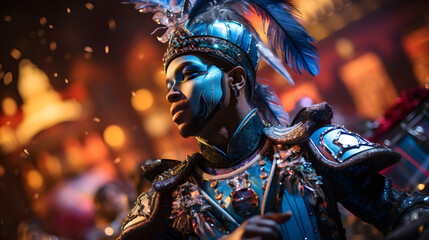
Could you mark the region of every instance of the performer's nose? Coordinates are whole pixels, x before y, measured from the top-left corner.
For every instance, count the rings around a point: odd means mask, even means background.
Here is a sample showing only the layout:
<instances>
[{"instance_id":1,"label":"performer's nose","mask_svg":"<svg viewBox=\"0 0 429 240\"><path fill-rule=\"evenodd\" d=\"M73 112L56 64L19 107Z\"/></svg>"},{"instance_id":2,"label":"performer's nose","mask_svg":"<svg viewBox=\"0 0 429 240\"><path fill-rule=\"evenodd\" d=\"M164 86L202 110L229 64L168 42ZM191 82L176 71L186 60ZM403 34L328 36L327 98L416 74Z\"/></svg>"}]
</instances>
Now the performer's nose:
<instances>
[{"instance_id":1,"label":"performer's nose","mask_svg":"<svg viewBox=\"0 0 429 240\"><path fill-rule=\"evenodd\" d=\"M174 87L170 89L166 96L167 101L171 103L175 102L179 100L180 100L181 93L179 91L175 90L175 88Z\"/></svg>"}]
</instances>

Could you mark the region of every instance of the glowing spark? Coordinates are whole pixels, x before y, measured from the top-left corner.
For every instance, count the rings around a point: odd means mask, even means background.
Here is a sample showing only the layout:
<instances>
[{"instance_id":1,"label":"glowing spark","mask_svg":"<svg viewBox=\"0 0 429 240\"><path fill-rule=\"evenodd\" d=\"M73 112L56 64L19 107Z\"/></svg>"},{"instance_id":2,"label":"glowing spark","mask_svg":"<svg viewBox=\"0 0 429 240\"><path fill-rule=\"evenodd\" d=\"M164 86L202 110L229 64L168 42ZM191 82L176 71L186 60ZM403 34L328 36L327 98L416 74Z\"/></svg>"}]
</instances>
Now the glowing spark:
<instances>
[{"instance_id":1,"label":"glowing spark","mask_svg":"<svg viewBox=\"0 0 429 240\"><path fill-rule=\"evenodd\" d=\"M108 54L109 52L109 46L107 44L105 47L105 53Z\"/></svg>"},{"instance_id":2,"label":"glowing spark","mask_svg":"<svg viewBox=\"0 0 429 240\"><path fill-rule=\"evenodd\" d=\"M45 60L47 63L51 63L53 61L53 57L51 56L47 56L45 59Z\"/></svg>"},{"instance_id":3,"label":"glowing spark","mask_svg":"<svg viewBox=\"0 0 429 240\"><path fill-rule=\"evenodd\" d=\"M3 80L5 85L7 85L11 83L12 81L12 74L11 72L7 72L4 77Z\"/></svg>"},{"instance_id":4,"label":"glowing spark","mask_svg":"<svg viewBox=\"0 0 429 240\"><path fill-rule=\"evenodd\" d=\"M93 49L91 47L87 46L85 46L84 49L85 52L93 53Z\"/></svg>"},{"instance_id":5,"label":"glowing spark","mask_svg":"<svg viewBox=\"0 0 429 240\"><path fill-rule=\"evenodd\" d=\"M38 194L40 193L35 193L33 196L34 199L38 199L40 195Z\"/></svg>"},{"instance_id":6,"label":"glowing spark","mask_svg":"<svg viewBox=\"0 0 429 240\"><path fill-rule=\"evenodd\" d=\"M92 3L88 2L86 4L85 2L85 6L89 11L90 9L90 11L94 9L94 5Z\"/></svg>"},{"instance_id":7,"label":"glowing spark","mask_svg":"<svg viewBox=\"0 0 429 240\"><path fill-rule=\"evenodd\" d=\"M11 23L12 17L10 16L5 16L4 19L4 21L9 23L10 21Z\"/></svg>"},{"instance_id":8,"label":"glowing spark","mask_svg":"<svg viewBox=\"0 0 429 240\"><path fill-rule=\"evenodd\" d=\"M104 232L106 232L104 233L108 236L112 236L114 232L112 228L110 227L106 227Z\"/></svg>"},{"instance_id":9,"label":"glowing spark","mask_svg":"<svg viewBox=\"0 0 429 240\"><path fill-rule=\"evenodd\" d=\"M41 29L40 28L37 32L37 34L40 38L41 37L44 35L44 31Z\"/></svg>"},{"instance_id":10,"label":"glowing spark","mask_svg":"<svg viewBox=\"0 0 429 240\"><path fill-rule=\"evenodd\" d=\"M53 25L49 25L49 29L53 29L54 28Z\"/></svg>"},{"instance_id":11,"label":"glowing spark","mask_svg":"<svg viewBox=\"0 0 429 240\"><path fill-rule=\"evenodd\" d=\"M91 53L85 52L84 54L84 58L88 60L91 58Z\"/></svg>"},{"instance_id":12,"label":"glowing spark","mask_svg":"<svg viewBox=\"0 0 429 240\"><path fill-rule=\"evenodd\" d=\"M83 133L86 135L88 135L88 132L86 131Z\"/></svg>"},{"instance_id":13,"label":"glowing spark","mask_svg":"<svg viewBox=\"0 0 429 240\"><path fill-rule=\"evenodd\" d=\"M109 29L112 31L114 31L116 28L116 21L114 19L110 19L108 22Z\"/></svg>"},{"instance_id":14,"label":"glowing spark","mask_svg":"<svg viewBox=\"0 0 429 240\"><path fill-rule=\"evenodd\" d=\"M141 60L144 58L144 54L140 53L142 54L139 54L138 59Z\"/></svg>"},{"instance_id":15,"label":"glowing spark","mask_svg":"<svg viewBox=\"0 0 429 240\"><path fill-rule=\"evenodd\" d=\"M65 53L64 56L65 61L66 60L70 60L71 56L71 54L69 53Z\"/></svg>"},{"instance_id":16,"label":"glowing spark","mask_svg":"<svg viewBox=\"0 0 429 240\"><path fill-rule=\"evenodd\" d=\"M99 118L95 117L93 119L94 122L100 123L101 121Z\"/></svg>"},{"instance_id":17,"label":"glowing spark","mask_svg":"<svg viewBox=\"0 0 429 240\"><path fill-rule=\"evenodd\" d=\"M44 16L40 18L39 21L42 26L44 26L47 22L47 18Z\"/></svg>"},{"instance_id":18,"label":"glowing spark","mask_svg":"<svg viewBox=\"0 0 429 240\"><path fill-rule=\"evenodd\" d=\"M54 75L54 77L58 77L58 73L55 72Z\"/></svg>"},{"instance_id":19,"label":"glowing spark","mask_svg":"<svg viewBox=\"0 0 429 240\"><path fill-rule=\"evenodd\" d=\"M16 49L12 49L10 53L11 56L16 60L20 59L21 57L21 53L20 51Z\"/></svg>"},{"instance_id":20,"label":"glowing spark","mask_svg":"<svg viewBox=\"0 0 429 240\"><path fill-rule=\"evenodd\" d=\"M27 149L22 150L26 153L25 154L29 155L28 149Z\"/></svg>"},{"instance_id":21,"label":"glowing spark","mask_svg":"<svg viewBox=\"0 0 429 240\"><path fill-rule=\"evenodd\" d=\"M114 163L116 164L120 162L122 160L118 157L114 159Z\"/></svg>"},{"instance_id":22,"label":"glowing spark","mask_svg":"<svg viewBox=\"0 0 429 240\"><path fill-rule=\"evenodd\" d=\"M57 45L56 42L52 41L51 43L50 41L49 47L51 51L53 51L57 49Z\"/></svg>"},{"instance_id":23,"label":"glowing spark","mask_svg":"<svg viewBox=\"0 0 429 240\"><path fill-rule=\"evenodd\" d=\"M69 82L69 81L66 77L65 80L64 80L67 85Z\"/></svg>"},{"instance_id":24,"label":"glowing spark","mask_svg":"<svg viewBox=\"0 0 429 240\"><path fill-rule=\"evenodd\" d=\"M71 9L69 8L66 9L66 10L69 15L71 13Z\"/></svg>"},{"instance_id":25,"label":"glowing spark","mask_svg":"<svg viewBox=\"0 0 429 240\"><path fill-rule=\"evenodd\" d=\"M136 92L135 91L131 91L131 94L133 97L136 96Z\"/></svg>"}]
</instances>

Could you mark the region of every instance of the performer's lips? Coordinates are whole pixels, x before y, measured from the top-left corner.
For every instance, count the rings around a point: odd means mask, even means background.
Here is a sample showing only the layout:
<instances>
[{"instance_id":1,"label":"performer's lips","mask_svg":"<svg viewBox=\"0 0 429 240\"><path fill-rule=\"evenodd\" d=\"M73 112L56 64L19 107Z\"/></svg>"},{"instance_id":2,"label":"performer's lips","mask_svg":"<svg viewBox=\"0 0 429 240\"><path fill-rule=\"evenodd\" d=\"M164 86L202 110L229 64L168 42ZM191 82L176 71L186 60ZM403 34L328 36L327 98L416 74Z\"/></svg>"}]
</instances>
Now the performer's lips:
<instances>
[{"instance_id":1,"label":"performer's lips","mask_svg":"<svg viewBox=\"0 0 429 240\"><path fill-rule=\"evenodd\" d=\"M189 104L186 102L178 104L177 105L173 104L170 109L171 115L172 113L172 118L173 122L176 122L180 116L184 111L185 110L189 107Z\"/></svg>"}]
</instances>

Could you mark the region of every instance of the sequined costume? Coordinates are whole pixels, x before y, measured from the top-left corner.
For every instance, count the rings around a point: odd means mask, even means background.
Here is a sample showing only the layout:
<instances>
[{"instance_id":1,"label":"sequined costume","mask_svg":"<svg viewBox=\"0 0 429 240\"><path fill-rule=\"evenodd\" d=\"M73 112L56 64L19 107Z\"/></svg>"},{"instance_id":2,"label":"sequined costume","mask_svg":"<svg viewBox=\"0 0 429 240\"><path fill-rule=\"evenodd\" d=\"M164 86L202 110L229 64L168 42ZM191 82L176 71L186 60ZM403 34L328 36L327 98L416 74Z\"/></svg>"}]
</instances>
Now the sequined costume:
<instances>
[{"instance_id":1,"label":"sequined costume","mask_svg":"<svg viewBox=\"0 0 429 240\"><path fill-rule=\"evenodd\" d=\"M377 173L400 159L399 154L385 147L372 143L340 126L331 124L332 110L328 104L323 103L301 110L291 123L287 125L287 115L273 90L256 79L259 60L262 59L293 84L292 80L281 60L300 73L304 70L313 75L317 75L319 71L317 51L313 39L297 21L294 15L295 8L290 1L272 0L268 1L250 0L241 1L221 0L158 1L131 0L141 12L155 12L153 20L165 26L167 32L158 39L169 44L164 59L164 66L167 73L167 87L169 92L182 90L190 96L187 103L192 111L192 132L186 136L196 136L201 150L182 162L173 160L158 160L142 168L143 177L152 182L152 188L139 196L123 225L120 239L217 239L226 237L252 216L275 212L292 211L292 219L280 225L282 239L345 239L337 207L337 201L358 217L373 224L383 232L388 232L412 219L429 214L429 197L416 193L412 195L399 192L392 188L390 180ZM197 135L222 109L229 88L237 99L240 94L236 89L225 85L225 72L237 66L245 71L245 100L253 110L244 118L230 138L228 146L224 152ZM261 17L267 25L268 47L245 16L249 9ZM182 69L178 72L168 73L169 68L177 69L183 62L190 63L192 69Z\"/></svg>"},{"instance_id":2,"label":"sequined costume","mask_svg":"<svg viewBox=\"0 0 429 240\"><path fill-rule=\"evenodd\" d=\"M392 189L391 181L376 172L398 161L399 155L390 149L371 143L339 126L329 124L331 113L328 105L322 104L302 111L297 122L289 127L268 127L264 126L256 110L252 111L236 132L229 145L229 151L225 153L199 139L201 151L182 162L176 162L169 160L160 160L145 167L144 176L153 182L153 188L139 196L135 206L123 226L122 239L158 239L195 237L203 239L216 239L232 231L248 217L257 214L290 210L293 214L293 218L281 226L284 239L345 239L336 204L337 200L358 217L373 224L382 231L387 232L398 226L409 222L411 218L429 213L429 198L418 193L412 195ZM221 163L225 163L231 166L225 168L209 167Z\"/></svg>"}]
</instances>

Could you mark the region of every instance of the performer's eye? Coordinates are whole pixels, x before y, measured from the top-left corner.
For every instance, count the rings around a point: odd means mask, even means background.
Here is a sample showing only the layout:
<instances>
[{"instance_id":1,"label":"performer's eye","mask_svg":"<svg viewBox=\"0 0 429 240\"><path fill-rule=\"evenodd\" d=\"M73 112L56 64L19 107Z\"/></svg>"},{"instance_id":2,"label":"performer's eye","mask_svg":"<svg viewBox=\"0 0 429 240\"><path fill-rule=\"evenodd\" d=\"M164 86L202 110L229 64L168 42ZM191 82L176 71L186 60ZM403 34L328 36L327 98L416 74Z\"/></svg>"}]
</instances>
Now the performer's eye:
<instances>
[{"instance_id":1,"label":"performer's eye","mask_svg":"<svg viewBox=\"0 0 429 240\"><path fill-rule=\"evenodd\" d=\"M194 70L186 70L184 71L183 72L183 77L184 81L187 80L189 80L199 75L199 72Z\"/></svg>"},{"instance_id":2,"label":"performer's eye","mask_svg":"<svg viewBox=\"0 0 429 240\"><path fill-rule=\"evenodd\" d=\"M168 93L170 91L173 86L173 82L171 81L167 81L166 84Z\"/></svg>"}]
</instances>

